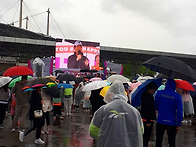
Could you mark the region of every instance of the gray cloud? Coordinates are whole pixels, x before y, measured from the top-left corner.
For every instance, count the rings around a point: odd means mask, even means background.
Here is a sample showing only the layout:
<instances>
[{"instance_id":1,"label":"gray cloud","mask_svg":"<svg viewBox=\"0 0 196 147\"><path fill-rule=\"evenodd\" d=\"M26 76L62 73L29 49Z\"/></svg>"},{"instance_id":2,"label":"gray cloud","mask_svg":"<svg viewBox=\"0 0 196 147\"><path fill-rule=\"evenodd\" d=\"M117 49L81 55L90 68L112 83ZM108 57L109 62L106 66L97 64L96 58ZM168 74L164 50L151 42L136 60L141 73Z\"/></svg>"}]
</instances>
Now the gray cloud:
<instances>
[{"instance_id":1,"label":"gray cloud","mask_svg":"<svg viewBox=\"0 0 196 147\"><path fill-rule=\"evenodd\" d=\"M196 4L194 1L190 0L187 1L177 0L172 1L170 0L159 1L155 0L136 0L138 1L132 0L107 0L107 2L104 0L102 2L102 8L105 12L109 12L112 13L112 11L107 11L111 9L114 11L117 11L117 6L119 6L122 8L127 9L130 13L134 13L138 15L140 16L138 17L144 17L149 19L149 21L154 21L159 23L174 33L173 35L177 36L180 35L189 35L194 34L196 33L195 29L191 29L195 26L196 20L193 18L196 18L196 10L195 8Z\"/></svg>"},{"instance_id":2,"label":"gray cloud","mask_svg":"<svg viewBox=\"0 0 196 147\"><path fill-rule=\"evenodd\" d=\"M64 37L72 39L89 40L99 42L103 45L121 47L158 50L165 51L183 52L196 54L195 48L196 32L195 28L196 20L196 2L192 0L165 0L161 1L153 0L83 0L60 0L56 1L52 0L23 0L31 10L32 14L43 12L50 8L51 13L50 26L50 34L54 37ZM4 17L0 17L1 23L6 19L6 23L11 22L11 19L18 20L19 16L19 12L15 8ZM46 32L46 26L47 14L43 14L42 16L36 16L37 21L39 21L42 34ZM34 26L33 31L40 32L35 26L34 20L31 17L29 26L30 25ZM27 13L25 9L23 15L26 17ZM55 23L52 18L53 16L58 26ZM4 11L0 8L0 14ZM1 4L8 3L6 0ZM14 4L14 0L10 0L9 3L12 1ZM23 26L26 24L23 21ZM60 32L58 27L59 26L61 30Z\"/></svg>"}]
</instances>

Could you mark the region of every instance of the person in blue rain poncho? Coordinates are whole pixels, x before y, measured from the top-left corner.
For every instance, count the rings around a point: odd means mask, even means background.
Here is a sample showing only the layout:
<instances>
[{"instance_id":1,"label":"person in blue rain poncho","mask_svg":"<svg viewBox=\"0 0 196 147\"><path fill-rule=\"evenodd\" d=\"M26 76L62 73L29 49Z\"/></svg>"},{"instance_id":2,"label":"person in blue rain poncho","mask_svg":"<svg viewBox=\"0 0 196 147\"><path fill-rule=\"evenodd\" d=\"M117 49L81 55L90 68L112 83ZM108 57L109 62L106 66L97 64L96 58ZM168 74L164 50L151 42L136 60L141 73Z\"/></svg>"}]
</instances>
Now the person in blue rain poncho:
<instances>
[{"instance_id":1,"label":"person in blue rain poncho","mask_svg":"<svg viewBox=\"0 0 196 147\"><path fill-rule=\"evenodd\" d=\"M176 84L174 80L172 79L168 79L165 86L165 89L163 90L158 91L155 96L155 108L158 113L156 131L156 147L162 147L163 136L166 130L167 130L168 138L168 142L170 147L175 147L175 140L177 132L179 129L181 125L181 122L183 118L183 107L181 97L176 91L175 93L176 85Z\"/></svg>"},{"instance_id":2,"label":"person in blue rain poncho","mask_svg":"<svg viewBox=\"0 0 196 147\"><path fill-rule=\"evenodd\" d=\"M144 130L142 120L139 111L137 110L129 104L127 103L128 99L126 95L125 90L123 85L120 81L116 80L111 86L107 92L104 98L104 100L107 104L104 105L99 108L95 113L92 119L91 123L89 127L89 132L92 138L96 139L97 141L97 146L100 147L142 147L143 145L142 135Z\"/></svg>"}]
</instances>

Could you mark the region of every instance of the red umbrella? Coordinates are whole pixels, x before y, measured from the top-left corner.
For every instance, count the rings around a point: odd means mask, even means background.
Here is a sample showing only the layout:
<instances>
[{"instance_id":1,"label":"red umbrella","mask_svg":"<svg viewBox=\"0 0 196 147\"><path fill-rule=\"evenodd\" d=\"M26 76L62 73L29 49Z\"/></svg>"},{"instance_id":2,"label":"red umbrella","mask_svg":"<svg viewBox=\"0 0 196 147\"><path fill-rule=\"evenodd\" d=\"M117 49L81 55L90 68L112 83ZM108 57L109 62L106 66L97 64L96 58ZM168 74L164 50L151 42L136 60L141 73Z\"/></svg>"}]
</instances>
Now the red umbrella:
<instances>
[{"instance_id":1,"label":"red umbrella","mask_svg":"<svg viewBox=\"0 0 196 147\"><path fill-rule=\"evenodd\" d=\"M4 72L3 76L15 76L18 75L16 76L25 75L29 75L33 74L33 72L30 68L23 66L16 66L12 67L8 69Z\"/></svg>"},{"instance_id":2,"label":"red umbrella","mask_svg":"<svg viewBox=\"0 0 196 147\"><path fill-rule=\"evenodd\" d=\"M188 82L184 80L175 80L176 84L176 87L179 88L189 91L195 91L195 90L192 85Z\"/></svg>"}]
</instances>

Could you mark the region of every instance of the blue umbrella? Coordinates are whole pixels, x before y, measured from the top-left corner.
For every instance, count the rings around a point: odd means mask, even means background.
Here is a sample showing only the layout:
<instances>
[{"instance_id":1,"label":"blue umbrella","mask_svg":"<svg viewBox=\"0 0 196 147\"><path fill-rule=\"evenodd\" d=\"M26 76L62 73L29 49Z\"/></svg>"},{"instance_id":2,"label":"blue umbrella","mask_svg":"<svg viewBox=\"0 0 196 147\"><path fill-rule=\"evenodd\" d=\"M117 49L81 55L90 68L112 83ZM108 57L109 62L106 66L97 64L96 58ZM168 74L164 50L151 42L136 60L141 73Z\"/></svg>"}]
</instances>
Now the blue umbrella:
<instances>
[{"instance_id":1,"label":"blue umbrella","mask_svg":"<svg viewBox=\"0 0 196 147\"><path fill-rule=\"evenodd\" d=\"M70 84L64 83L58 84L58 87L60 88L72 88L74 87ZM62 87L62 86L63 86L64 87Z\"/></svg>"},{"instance_id":2,"label":"blue umbrella","mask_svg":"<svg viewBox=\"0 0 196 147\"><path fill-rule=\"evenodd\" d=\"M154 82L157 86L158 87L161 85L162 81L162 79L160 78L158 79L149 79L143 83L139 86L138 87L134 93L132 94L131 101L131 105L135 107L140 106L141 104L141 97L143 93L144 91L145 93L146 87L149 83Z\"/></svg>"},{"instance_id":3,"label":"blue umbrella","mask_svg":"<svg viewBox=\"0 0 196 147\"><path fill-rule=\"evenodd\" d=\"M27 88L29 89L24 89L23 92L32 91L36 89L31 88Z\"/></svg>"}]
</instances>

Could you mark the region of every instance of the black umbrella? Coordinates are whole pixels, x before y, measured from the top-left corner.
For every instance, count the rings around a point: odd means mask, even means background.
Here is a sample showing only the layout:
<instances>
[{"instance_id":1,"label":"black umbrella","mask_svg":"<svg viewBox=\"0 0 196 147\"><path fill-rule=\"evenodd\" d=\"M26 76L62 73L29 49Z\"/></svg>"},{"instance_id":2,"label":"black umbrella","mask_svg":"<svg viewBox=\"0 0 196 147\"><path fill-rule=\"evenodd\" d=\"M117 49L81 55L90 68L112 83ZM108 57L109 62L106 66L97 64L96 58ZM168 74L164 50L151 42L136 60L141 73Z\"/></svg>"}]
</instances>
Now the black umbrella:
<instances>
[{"instance_id":1,"label":"black umbrella","mask_svg":"<svg viewBox=\"0 0 196 147\"><path fill-rule=\"evenodd\" d=\"M54 71L56 76L59 74L57 73L61 74L65 72L62 70L56 70Z\"/></svg>"},{"instance_id":2,"label":"black umbrella","mask_svg":"<svg viewBox=\"0 0 196 147\"><path fill-rule=\"evenodd\" d=\"M76 83L85 82L85 81L84 77L76 77Z\"/></svg>"},{"instance_id":3,"label":"black umbrella","mask_svg":"<svg viewBox=\"0 0 196 147\"><path fill-rule=\"evenodd\" d=\"M80 72L89 72L89 69L81 69Z\"/></svg>"},{"instance_id":4,"label":"black umbrella","mask_svg":"<svg viewBox=\"0 0 196 147\"><path fill-rule=\"evenodd\" d=\"M55 70L55 73L64 73L64 71L62 70Z\"/></svg>"},{"instance_id":5,"label":"black umbrella","mask_svg":"<svg viewBox=\"0 0 196 147\"><path fill-rule=\"evenodd\" d=\"M85 78L90 79L96 76L91 74L90 74L85 76L83 77Z\"/></svg>"},{"instance_id":6,"label":"black umbrella","mask_svg":"<svg viewBox=\"0 0 196 147\"><path fill-rule=\"evenodd\" d=\"M169 77L170 78L177 78L182 79L188 81L195 81L196 79L196 71L194 70L188 65L182 61L174 58L163 56L157 56L159 57L154 57L144 62L143 65L153 71L155 71L165 75Z\"/></svg>"},{"instance_id":7,"label":"black umbrella","mask_svg":"<svg viewBox=\"0 0 196 147\"><path fill-rule=\"evenodd\" d=\"M62 83L64 81L76 81L76 77L72 74L60 74L56 79L60 81Z\"/></svg>"},{"instance_id":8,"label":"black umbrella","mask_svg":"<svg viewBox=\"0 0 196 147\"><path fill-rule=\"evenodd\" d=\"M99 71L95 69L94 69L93 69L88 72L94 73Z\"/></svg>"},{"instance_id":9,"label":"black umbrella","mask_svg":"<svg viewBox=\"0 0 196 147\"><path fill-rule=\"evenodd\" d=\"M53 85L55 86L48 87L43 89L45 93L49 95L54 98L59 98L60 96L60 89L59 91L58 85Z\"/></svg>"},{"instance_id":10,"label":"black umbrella","mask_svg":"<svg viewBox=\"0 0 196 147\"><path fill-rule=\"evenodd\" d=\"M41 87L39 86L43 87L47 85L46 84L50 82L55 84L56 83L52 80L48 78L37 78L33 79L34 78L31 79L24 85L23 90L30 88Z\"/></svg>"}]
</instances>

